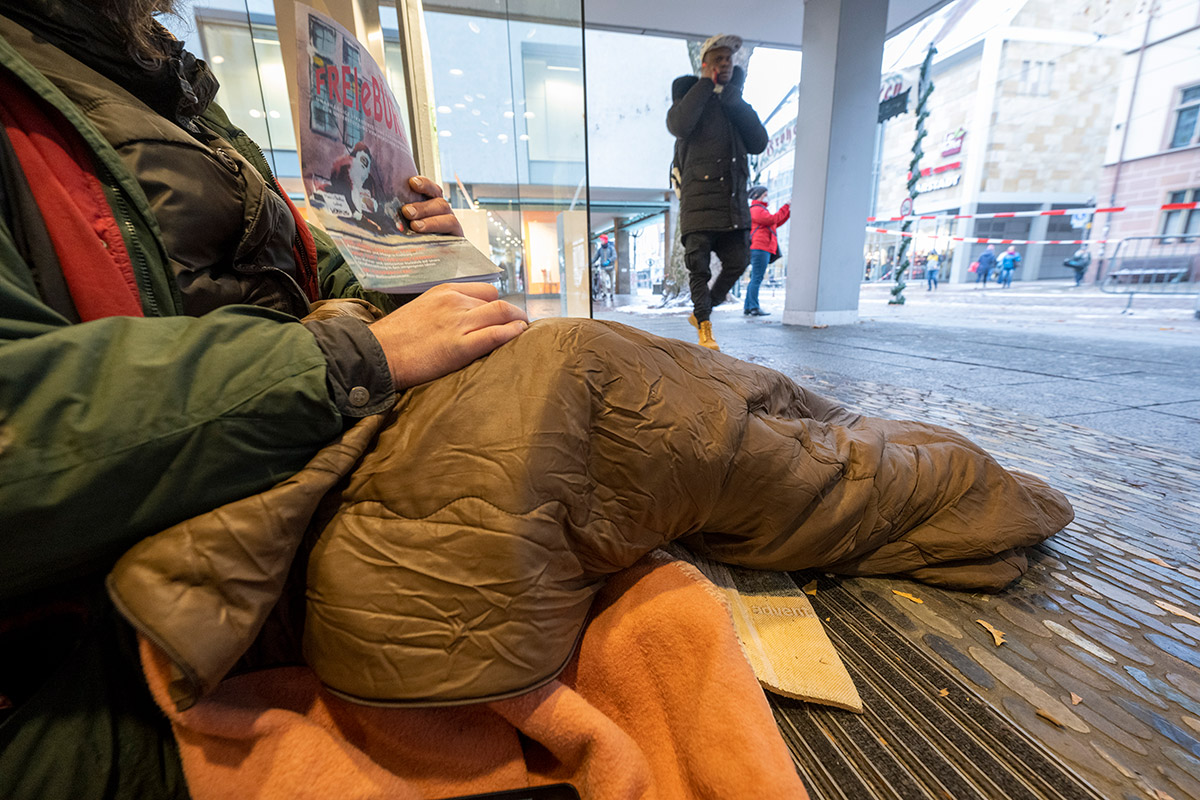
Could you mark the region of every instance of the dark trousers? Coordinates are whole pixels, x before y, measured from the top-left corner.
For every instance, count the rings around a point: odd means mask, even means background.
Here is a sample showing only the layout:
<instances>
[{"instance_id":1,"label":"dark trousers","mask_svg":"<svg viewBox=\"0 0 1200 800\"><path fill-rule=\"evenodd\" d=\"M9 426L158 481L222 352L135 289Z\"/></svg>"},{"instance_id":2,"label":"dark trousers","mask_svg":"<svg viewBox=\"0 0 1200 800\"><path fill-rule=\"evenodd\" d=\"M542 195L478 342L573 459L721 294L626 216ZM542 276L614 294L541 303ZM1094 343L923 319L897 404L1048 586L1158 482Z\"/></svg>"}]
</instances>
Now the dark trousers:
<instances>
[{"instance_id":1,"label":"dark trousers","mask_svg":"<svg viewBox=\"0 0 1200 800\"><path fill-rule=\"evenodd\" d=\"M691 295L696 319L701 322L710 319L712 307L724 301L729 291L746 269L749 257L750 232L746 229L726 231L701 231L689 233L682 237L685 250L685 265L688 270ZM709 283L712 277L710 266L711 256L715 252L721 264L720 271L710 290Z\"/></svg>"}]
</instances>

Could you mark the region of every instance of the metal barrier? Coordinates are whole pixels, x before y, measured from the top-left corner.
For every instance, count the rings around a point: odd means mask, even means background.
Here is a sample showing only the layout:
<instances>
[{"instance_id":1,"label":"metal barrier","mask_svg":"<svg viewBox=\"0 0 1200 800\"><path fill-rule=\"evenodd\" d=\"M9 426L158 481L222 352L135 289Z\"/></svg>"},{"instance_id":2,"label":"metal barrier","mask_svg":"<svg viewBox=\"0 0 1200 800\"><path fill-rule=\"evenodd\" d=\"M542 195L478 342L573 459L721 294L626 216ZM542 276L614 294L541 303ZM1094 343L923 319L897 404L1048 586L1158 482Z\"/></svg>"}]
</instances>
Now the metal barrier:
<instances>
[{"instance_id":1,"label":"metal barrier","mask_svg":"<svg viewBox=\"0 0 1200 800\"><path fill-rule=\"evenodd\" d=\"M1129 295L1125 311L1129 309L1135 294L1200 294L1200 238L1192 236L1141 236L1120 240L1112 256L1101 261L1098 267L1097 284L1102 292Z\"/></svg>"}]
</instances>

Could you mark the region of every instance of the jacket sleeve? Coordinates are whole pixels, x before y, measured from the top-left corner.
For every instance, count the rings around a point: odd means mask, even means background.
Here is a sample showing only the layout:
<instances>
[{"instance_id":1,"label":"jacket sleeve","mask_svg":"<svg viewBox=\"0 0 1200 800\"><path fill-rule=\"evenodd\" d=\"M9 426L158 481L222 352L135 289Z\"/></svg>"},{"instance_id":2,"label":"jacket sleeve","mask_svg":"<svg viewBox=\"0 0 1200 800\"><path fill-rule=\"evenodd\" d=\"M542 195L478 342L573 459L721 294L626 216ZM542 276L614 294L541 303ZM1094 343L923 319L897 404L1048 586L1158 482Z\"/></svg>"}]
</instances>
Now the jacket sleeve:
<instances>
[{"instance_id":1,"label":"jacket sleeve","mask_svg":"<svg viewBox=\"0 0 1200 800\"><path fill-rule=\"evenodd\" d=\"M709 99L713 95L714 83L710 80L697 80L688 75L675 80L673 87L673 103L667 114L667 128L676 138L683 139L690 137L701 119L704 109ZM690 79L695 81L689 88L685 88Z\"/></svg>"},{"instance_id":2,"label":"jacket sleeve","mask_svg":"<svg viewBox=\"0 0 1200 800\"><path fill-rule=\"evenodd\" d=\"M771 215L771 223L773 227L777 227L787 222L790 218L790 204L786 204L773 215Z\"/></svg>"},{"instance_id":3,"label":"jacket sleeve","mask_svg":"<svg viewBox=\"0 0 1200 800\"><path fill-rule=\"evenodd\" d=\"M747 152L751 154L760 154L766 149L769 139L765 128L753 108L739 94L725 102L725 111L746 148Z\"/></svg>"},{"instance_id":4,"label":"jacket sleeve","mask_svg":"<svg viewBox=\"0 0 1200 800\"><path fill-rule=\"evenodd\" d=\"M746 76L743 67L735 66L730 80L721 95L721 103L727 116L749 154L759 154L765 150L769 140L767 133L756 112L743 98L742 92Z\"/></svg>"},{"instance_id":5,"label":"jacket sleeve","mask_svg":"<svg viewBox=\"0 0 1200 800\"><path fill-rule=\"evenodd\" d=\"M114 317L72 325L43 304L6 227L0 221L0 534L5 557L0 560L0 598L10 597L104 569L135 541L181 520L267 488L301 468L315 451L340 433L344 422L326 387L326 359L311 333L293 317L252 306L231 306L200 317Z\"/></svg>"}]
</instances>

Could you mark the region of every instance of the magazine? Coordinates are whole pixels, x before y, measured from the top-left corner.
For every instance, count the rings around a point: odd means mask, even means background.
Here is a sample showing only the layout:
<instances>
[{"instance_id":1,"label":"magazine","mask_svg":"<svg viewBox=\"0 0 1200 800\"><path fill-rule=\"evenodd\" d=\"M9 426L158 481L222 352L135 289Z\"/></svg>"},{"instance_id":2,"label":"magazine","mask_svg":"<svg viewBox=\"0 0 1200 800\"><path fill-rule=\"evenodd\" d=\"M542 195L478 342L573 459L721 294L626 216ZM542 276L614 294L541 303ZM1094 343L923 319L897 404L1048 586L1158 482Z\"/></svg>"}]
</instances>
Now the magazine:
<instances>
[{"instance_id":1,"label":"magazine","mask_svg":"<svg viewBox=\"0 0 1200 800\"><path fill-rule=\"evenodd\" d=\"M371 55L352 34L327 15L297 3L298 102L301 172L309 206L320 226L329 234L364 288L392 293L415 293L448 281L495 280L502 271L464 237L416 233L399 211L404 204L429 199L410 189L409 180L417 171L396 99Z\"/></svg>"}]
</instances>

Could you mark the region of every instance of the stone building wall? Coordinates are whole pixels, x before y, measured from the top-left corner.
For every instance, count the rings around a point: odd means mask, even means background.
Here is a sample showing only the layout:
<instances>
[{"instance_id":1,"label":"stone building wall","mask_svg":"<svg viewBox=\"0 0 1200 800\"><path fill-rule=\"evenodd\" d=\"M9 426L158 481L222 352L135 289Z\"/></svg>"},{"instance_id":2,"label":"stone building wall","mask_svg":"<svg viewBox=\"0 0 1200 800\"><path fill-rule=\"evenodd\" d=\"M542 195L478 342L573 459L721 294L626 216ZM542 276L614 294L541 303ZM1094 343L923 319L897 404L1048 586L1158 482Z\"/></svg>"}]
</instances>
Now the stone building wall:
<instances>
[{"instance_id":1,"label":"stone building wall","mask_svg":"<svg viewBox=\"0 0 1200 800\"><path fill-rule=\"evenodd\" d=\"M986 192L1021 193L1096 193L1108 140L1107 122L1111 117L1118 87L1112 77L1120 72L1122 53L1116 48L1009 40L1004 45L982 189Z\"/></svg>"}]
</instances>

